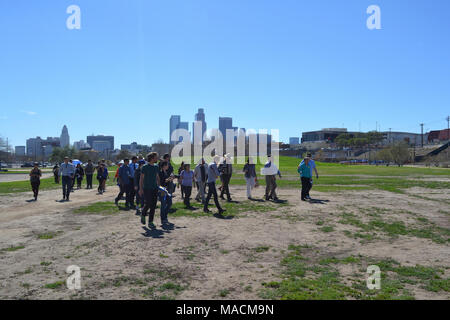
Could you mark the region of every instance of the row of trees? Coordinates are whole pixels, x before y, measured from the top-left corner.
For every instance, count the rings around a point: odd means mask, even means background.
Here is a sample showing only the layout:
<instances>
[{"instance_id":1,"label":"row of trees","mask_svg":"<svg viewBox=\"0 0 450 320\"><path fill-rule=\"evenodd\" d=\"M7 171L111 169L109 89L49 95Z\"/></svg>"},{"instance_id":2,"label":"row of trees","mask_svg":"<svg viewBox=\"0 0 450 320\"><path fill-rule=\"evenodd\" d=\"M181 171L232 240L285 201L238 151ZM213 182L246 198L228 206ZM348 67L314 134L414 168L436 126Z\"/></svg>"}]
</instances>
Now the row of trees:
<instances>
[{"instance_id":1,"label":"row of trees","mask_svg":"<svg viewBox=\"0 0 450 320\"><path fill-rule=\"evenodd\" d=\"M408 144L405 142L399 142L377 152L376 157L377 160L382 160L386 162L392 162L400 166L412 160L412 156L410 152Z\"/></svg>"},{"instance_id":2,"label":"row of trees","mask_svg":"<svg viewBox=\"0 0 450 320\"><path fill-rule=\"evenodd\" d=\"M375 131L364 133L343 133L336 137L335 141L339 146L344 147L361 147L378 144L385 138L382 133Z\"/></svg>"}]
</instances>

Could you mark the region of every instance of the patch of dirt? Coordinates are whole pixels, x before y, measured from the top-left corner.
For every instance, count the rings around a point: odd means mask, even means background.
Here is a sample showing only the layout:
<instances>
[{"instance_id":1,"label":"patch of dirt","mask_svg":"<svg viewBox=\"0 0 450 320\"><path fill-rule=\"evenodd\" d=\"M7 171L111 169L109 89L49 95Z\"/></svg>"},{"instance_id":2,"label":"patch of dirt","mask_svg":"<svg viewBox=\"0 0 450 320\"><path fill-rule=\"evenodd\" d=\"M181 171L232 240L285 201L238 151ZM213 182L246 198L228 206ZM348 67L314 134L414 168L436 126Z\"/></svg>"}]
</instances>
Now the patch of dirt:
<instances>
[{"instance_id":1,"label":"patch of dirt","mask_svg":"<svg viewBox=\"0 0 450 320\"><path fill-rule=\"evenodd\" d=\"M354 226L339 223L343 212L352 211L363 221L373 218L370 214L387 221L391 219L402 221L408 225L415 223L418 217L423 217L444 228L450 228L447 204L383 191L355 191L332 193L311 192L316 202L302 202L299 189L278 189L278 195L289 202L270 212L244 212L231 219L219 219L213 216L195 218L185 217L169 218L175 227L165 231L159 224L159 208L156 213L157 230L151 231L141 225L134 211L122 211L112 215L75 214L72 209L99 201L112 201L118 188L110 187L105 195L97 195L95 190L78 190L71 195L71 202L60 204L61 190L42 191L38 202L25 202L31 198L31 192L0 197L0 249L24 246L14 251L0 251L0 299L159 299L166 298L189 299L260 299L258 294L263 282L279 281L280 263L289 245L309 244L330 256L362 255L382 259L391 258L407 265L450 266L450 252L448 243L438 243L409 235L391 237L377 231L378 238L366 242L344 235L345 230L357 230ZM68 290L63 284L52 289L45 286L67 280L66 267L77 264L81 269L81 291ZM418 298L450 298L447 292L432 293L412 288ZM231 186L233 200L247 201L244 186ZM254 197L262 199L264 191L261 187L254 190ZM40 234L55 233L52 239L39 239ZM328 233L320 229L325 226L333 226ZM351 269L343 270L343 275L353 273Z\"/></svg>"}]
</instances>

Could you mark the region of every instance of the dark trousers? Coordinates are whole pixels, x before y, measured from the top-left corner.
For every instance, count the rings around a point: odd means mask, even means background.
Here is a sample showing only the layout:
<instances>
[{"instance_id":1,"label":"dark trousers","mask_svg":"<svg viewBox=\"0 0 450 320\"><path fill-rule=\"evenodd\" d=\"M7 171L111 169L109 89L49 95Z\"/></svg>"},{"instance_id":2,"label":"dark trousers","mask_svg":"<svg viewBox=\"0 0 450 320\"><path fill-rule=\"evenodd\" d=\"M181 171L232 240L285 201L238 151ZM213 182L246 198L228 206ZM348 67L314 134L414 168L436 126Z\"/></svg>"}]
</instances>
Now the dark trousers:
<instances>
[{"instance_id":1,"label":"dark trousers","mask_svg":"<svg viewBox=\"0 0 450 320\"><path fill-rule=\"evenodd\" d=\"M82 180L83 180L83 176L78 176L77 179L77 187L80 188L81 188Z\"/></svg>"},{"instance_id":2,"label":"dark trousers","mask_svg":"<svg viewBox=\"0 0 450 320\"><path fill-rule=\"evenodd\" d=\"M91 174L86 174L86 177L87 189L92 189L92 187L93 175Z\"/></svg>"},{"instance_id":3,"label":"dark trousers","mask_svg":"<svg viewBox=\"0 0 450 320\"><path fill-rule=\"evenodd\" d=\"M184 202L185 206L190 207L190 198L192 191L192 186L184 186L182 185L181 187L183 191L184 195Z\"/></svg>"},{"instance_id":4,"label":"dark trousers","mask_svg":"<svg viewBox=\"0 0 450 320\"><path fill-rule=\"evenodd\" d=\"M39 191L40 181L32 181L31 184L33 193L35 198L37 198Z\"/></svg>"},{"instance_id":5,"label":"dark trousers","mask_svg":"<svg viewBox=\"0 0 450 320\"><path fill-rule=\"evenodd\" d=\"M98 187L98 192L101 193L103 192L103 184L105 180L104 178L99 178L101 179L98 179L99 184Z\"/></svg>"},{"instance_id":6,"label":"dark trousers","mask_svg":"<svg viewBox=\"0 0 450 320\"><path fill-rule=\"evenodd\" d=\"M222 198L225 193L227 195L227 199L230 200L231 198L229 190L229 184L231 179L231 175L227 174L223 174L222 177L222 189L220 194L220 198L221 196Z\"/></svg>"},{"instance_id":7,"label":"dark trousers","mask_svg":"<svg viewBox=\"0 0 450 320\"><path fill-rule=\"evenodd\" d=\"M58 174L54 174L54 177L55 183L59 184L59 175Z\"/></svg>"},{"instance_id":8,"label":"dark trousers","mask_svg":"<svg viewBox=\"0 0 450 320\"><path fill-rule=\"evenodd\" d=\"M72 186L73 179L69 176L62 176L62 182L63 198L67 198L68 200Z\"/></svg>"},{"instance_id":9,"label":"dark trousers","mask_svg":"<svg viewBox=\"0 0 450 320\"><path fill-rule=\"evenodd\" d=\"M205 202L204 206L204 210L207 210L208 208L208 204L211 197L212 196L214 197L214 201L217 208L217 209L221 210L222 209L218 200L218 197L216 189L215 182L210 182L212 183L208 183L208 193Z\"/></svg>"},{"instance_id":10,"label":"dark trousers","mask_svg":"<svg viewBox=\"0 0 450 320\"><path fill-rule=\"evenodd\" d=\"M158 189L144 189L144 200L145 204L143 210L142 215L146 216L148 211L149 210L150 210L149 217L149 221L151 222L153 221L156 207L158 198Z\"/></svg>"},{"instance_id":11,"label":"dark trousers","mask_svg":"<svg viewBox=\"0 0 450 320\"><path fill-rule=\"evenodd\" d=\"M277 186L276 181L276 176L274 175L266 175L265 178L266 182L265 197L267 199L273 198L271 199L277 199L276 190Z\"/></svg>"},{"instance_id":12,"label":"dark trousers","mask_svg":"<svg viewBox=\"0 0 450 320\"><path fill-rule=\"evenodd\" d=\"M130 205L133 206L134 206L135 202L136 193L134 187L134 178L130 178L129 181L130 179L130 192L129 190L130 196Z\"/></svg>"},{"instance_id":13,"label":"dark trousers","mask_svg":"<svg viewBox=\"0 0 450 320\"><path fill-rule=\"evenodd\" d=\"M120 200L123 196L125 192L126 203L126 206L129 206L130 204L131 192L131 185L129 184L121 184L120 187L120 191L117 197L116 196L116 200Z\"/></svg>"},{"instance_id":14,"label":"dark trousers","mask_svg":"<svg viewBox=\"0 0 450 320\"><path fill-rule=\"evenodd\" d=\"M311 188L311 178L307 178L301 177L302 188L301 193L301 199L304 200L307 195L308 195Z\"/></svg>"},{"instance_id":15,"label":"dark trousers","mask_svg":"<svg viewBox=\"0 0 450 320\"><path fill-rule=\"evenodd\" d=\"M136 191L135 189L136 199L136 205L141 207L142 209L144 206L144 197L141 197L139 194L139 189Z\"/></svg>"},{"instance_id":16,"label":"dark trousers","mask_svg":"<svg viewBox=\"0 0 450 320\"><path fill-rule=\"evenodd\" d=\"M164 222L168 220L168 214L170 209L172 205L172 198L169 196L165 194L159 196L161 204L161 211L160 213L161 217L161 221Z\"/></svg>"}]
</instances>

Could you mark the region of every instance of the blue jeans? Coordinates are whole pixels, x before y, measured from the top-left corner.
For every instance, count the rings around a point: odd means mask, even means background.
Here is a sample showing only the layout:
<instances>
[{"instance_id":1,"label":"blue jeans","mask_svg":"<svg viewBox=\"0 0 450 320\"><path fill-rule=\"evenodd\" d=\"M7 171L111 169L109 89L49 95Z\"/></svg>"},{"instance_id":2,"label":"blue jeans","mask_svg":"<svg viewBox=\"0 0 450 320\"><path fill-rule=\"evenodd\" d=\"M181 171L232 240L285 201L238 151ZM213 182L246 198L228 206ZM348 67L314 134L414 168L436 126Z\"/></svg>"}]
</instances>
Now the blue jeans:
<instances>
[{"instance_id":1,"label":"blue jeans","mask_svg":"<svg viewBox=\"0 0 450 320\"><path fill-rule=\"evenodd\" d=\"M172 205L172 197L170 197L166 195L159 195L159 197L161 204L161 220L163 221L167 221L168 219L168 214L170 209Z\"/></svg>"}]
</instances>

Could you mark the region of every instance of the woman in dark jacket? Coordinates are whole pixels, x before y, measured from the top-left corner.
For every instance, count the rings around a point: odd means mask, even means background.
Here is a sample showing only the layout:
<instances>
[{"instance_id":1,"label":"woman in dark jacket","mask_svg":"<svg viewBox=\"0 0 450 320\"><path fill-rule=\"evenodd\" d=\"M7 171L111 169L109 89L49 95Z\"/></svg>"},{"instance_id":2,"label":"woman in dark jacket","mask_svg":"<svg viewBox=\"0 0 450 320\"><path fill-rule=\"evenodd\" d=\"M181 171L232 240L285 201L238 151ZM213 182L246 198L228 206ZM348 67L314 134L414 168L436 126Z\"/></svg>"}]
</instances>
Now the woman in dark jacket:
<instances>
[{"instance_id":1,"label":"woman in dark jacket","mask_svg":"<svg viewBox=\"0 0 450 320\"><path fill-rule=\"evenodd\" d=\"M32 188L32 189L34 196L34 200L37 201L38 193L39 193L40 179L42 175L42 173L38 166L38 163L36 162L35 161L34 166L30 173L30 181Z\"/></svg>"},{"instance_id":2,"label":"woman in dark jacket","mask_svg":"<svg viewBox=\"0 0 450 320\"><path fill-rule=\"evenodd\" d=\"M256 172L255 165L252 158L248 158L247 162L244 166L243 170L245 174L245 178L247 187L247 195L248 199L252 199L251 192L252 189L256 186L257 186L257 177Z\"/></svg>"},{"instance_id":3,"label":"woman in dark jacket","mask_svg":"<svg viewBox=\"0 0 450 320\"><path fill-rule=\"evenodd\" d=\"M75 174L75 175L77 182L77 189L81 189L81 186L84 175L84 170L80 163L78 163L76 167Z\"/></svg>"}]
</instances>

